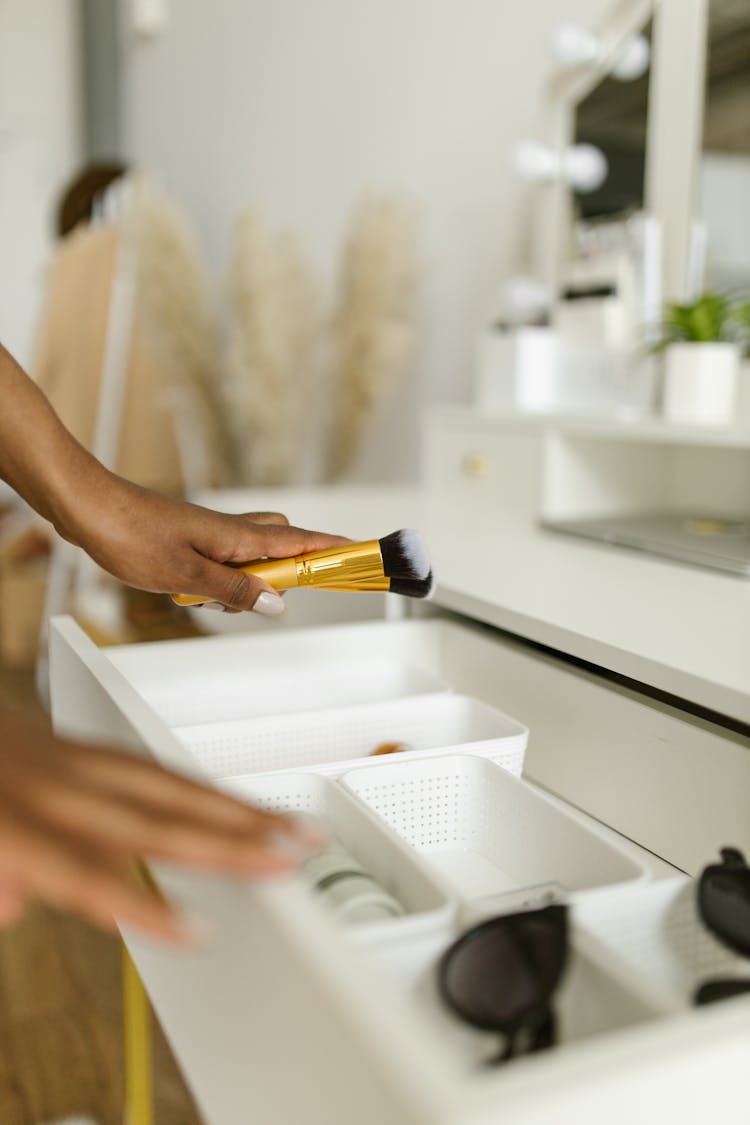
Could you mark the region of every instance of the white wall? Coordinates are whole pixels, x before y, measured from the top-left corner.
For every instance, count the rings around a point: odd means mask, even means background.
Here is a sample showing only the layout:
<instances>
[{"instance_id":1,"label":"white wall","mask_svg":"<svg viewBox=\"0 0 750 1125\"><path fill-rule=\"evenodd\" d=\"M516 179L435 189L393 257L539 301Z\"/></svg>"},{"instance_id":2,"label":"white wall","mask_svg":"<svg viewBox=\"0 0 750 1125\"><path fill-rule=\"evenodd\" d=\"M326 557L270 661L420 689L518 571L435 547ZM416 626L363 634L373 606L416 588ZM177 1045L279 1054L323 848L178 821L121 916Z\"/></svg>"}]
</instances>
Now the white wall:
<instances>
[{"instance_id":1,"label":"white wall","mask_svg":"<svg viewBox=\"0 0 750 1125\"><path fill-rule=\"evenodd\" d=\"M361 479L395 479L415 472L419 410L426 402L457 400L468 396L474 340L502 280L524 263L529 237L528 191L508 172L508 152L513 141L526 134L545 136L543 85L550 71L549 32L563 18L594 24L611 0L366 0L170 0L167 27L152 39L137 39L130 25L132 2L122 0L125 33L123 68L126 148L136 162L155 171L193 217L214 268L222 268L231 215L247 203L259 206L273 223L291 226L303 234L319 268L329 280L352 203L365 192L396 191L417 199L423 211L421 345L403 393L379 423L357 476Z\"/></svg>"},{"instance_id":2,"label":"white wall","mask_svg":"<svg viewBox=\"0 0 750 1125\"><path fill-rule=\"evenodd\" d=\"M58 194L81 160L82 144L78 0L1 0L0 5L0 340L26 365L30 361L37 317L43 292L45 267L54 238L52 225Z\"/></svg>"}]
</instances>

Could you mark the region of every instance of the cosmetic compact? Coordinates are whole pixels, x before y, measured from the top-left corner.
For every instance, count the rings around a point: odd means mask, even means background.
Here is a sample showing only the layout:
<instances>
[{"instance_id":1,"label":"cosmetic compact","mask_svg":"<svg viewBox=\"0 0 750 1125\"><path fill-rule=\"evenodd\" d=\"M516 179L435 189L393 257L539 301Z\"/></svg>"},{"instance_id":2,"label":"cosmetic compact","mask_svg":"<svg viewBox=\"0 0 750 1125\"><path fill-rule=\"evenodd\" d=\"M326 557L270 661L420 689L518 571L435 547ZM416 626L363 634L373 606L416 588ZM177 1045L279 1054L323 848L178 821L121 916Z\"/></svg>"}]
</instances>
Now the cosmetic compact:
<instances>
[{"instance_id":1,"label":"cosmetic compact","mask_svg":"<svg viewBox=\"0 0 750 1125\"><path fill-rule=\"evenodd\" d=\"M324 849L303 863L300 870L340 923L347 925L353 925L389 919L402 915L404 910L400 903L381 886L343 846L334 836Z\"/></svg>"}]
</instances>

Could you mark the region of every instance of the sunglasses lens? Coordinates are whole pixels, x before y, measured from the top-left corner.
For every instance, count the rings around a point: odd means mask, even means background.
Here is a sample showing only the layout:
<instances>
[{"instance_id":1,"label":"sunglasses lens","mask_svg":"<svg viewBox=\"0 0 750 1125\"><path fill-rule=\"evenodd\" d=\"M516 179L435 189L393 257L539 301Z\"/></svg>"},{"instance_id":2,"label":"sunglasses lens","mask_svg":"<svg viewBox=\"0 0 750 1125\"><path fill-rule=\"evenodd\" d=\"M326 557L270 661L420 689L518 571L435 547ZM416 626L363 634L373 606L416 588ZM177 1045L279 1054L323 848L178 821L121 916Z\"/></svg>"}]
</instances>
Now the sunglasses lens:
<instances>
[{"instance_id":1,"label":"sunglasses lens","mask_svg":"<svg viewBox=\"0 0 750 1125\"><path fill-rule=\"evenodd\" d=\"M437 970L442 996L460 1016L477 1027L490 1030L500 1030L516 1024L526 1014L547 1004L561 977L565 962L567 946L567 914L564 906L556 905L537 911L501 917L482 924L461 937L444 955Z\"/></svg>"},{"instance_id":2,"label":"sunglasses lens","mask_svg":"<svg viewBox=\"0 0 750 1125\"><path fill-rule=\"evenodd\" d=\"M718 980L706 982L697 989L694 996L694 1005L702 1006L743 994L750 993L750 979L739 979L737 980Z\"/></svg>"},{"instance_id":3,"label":"sunglasses lens","mask_svg":"<svg viewBox=\"0 0 750 1125\"><path fill-rule=\"evenodd\" d=\"M725 849L725 864L710 866L704 871L699 881L698 900L701 917L714 934L733 950L742 955L750 956L750 868L745 865L740 854ZM728 863L726 856L733 857Z\"/></svg>"}]
</instances>

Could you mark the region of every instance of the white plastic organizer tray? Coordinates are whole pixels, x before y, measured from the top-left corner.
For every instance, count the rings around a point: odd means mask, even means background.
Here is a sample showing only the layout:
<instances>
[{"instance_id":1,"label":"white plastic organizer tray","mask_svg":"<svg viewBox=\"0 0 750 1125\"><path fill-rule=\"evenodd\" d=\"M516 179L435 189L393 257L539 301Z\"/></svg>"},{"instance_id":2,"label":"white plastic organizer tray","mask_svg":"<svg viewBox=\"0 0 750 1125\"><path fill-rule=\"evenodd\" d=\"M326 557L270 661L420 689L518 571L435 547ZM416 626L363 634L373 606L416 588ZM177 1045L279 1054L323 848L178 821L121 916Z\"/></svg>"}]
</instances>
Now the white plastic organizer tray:
<instances>
[{"instance_id":1,"label":"white plastic organizer tray","mask_svg":"<svg viewBox=\"0 0 750 1125\"><path fill-rule=\"evenodd\" d=\"M693 995L698 986L712 979L750 979L750 960L737 956L710 933L700 918L697 907L696 881L684 875L673 879L603 893L577 905L577 916L580 924L597 937L609 952L612 971L616 973L619 961L623 975L637 975L665 1008L683 1009L691 1004Z\"/></svg>"},{"instance_id":2,"label":"white plastic organizer tray","mask_svg":"<svg viewBox=\"0 0 750 1125\"><path fill-rule=\"evenodd\" d=\"M420 853L424 854L464 901L531 888L552 893L580 891L645 877L641 866L602 837L565 814L534 787L487 760L468 754L460 756L441 756L402 764L389 760L382 766L356 769L344 775L342 783Z\"/></svg>"},{"instance_id":3,"label":"white plastic organizer tray","mask_svg":"<svg viewBox=\"0 0 750 1125\"><path fill-rule=\"evenodd\" d=\"M397 755L404 764L429 752L465 750L491 758L513 773L521 774L528 733L524 726L497 709L469 697L446 692L391 700L376 704L249 719L175 727L174 731L199 764L214 778L305 767L337 774L371 755L381 743L403 742L412 748ZM379 756L370 760L378 764L392 759Z\"/></svg>"},{"instance_id":4,"label":"white plastic organizer tray","mask_svg":"<svg viewBox=\"0 0 750 1125\"><path fill-rule=\"evenodd\" d=\"M426 934L448 935L456 913L456 905L420 858L335 781L317 774L287 774L235 779L224 781L221 787L263 808L293 813L306 813L320 819L353 857L404 908L405 914L396 918L348 927L347 932L356 940L364 941L393 939L406 940Z\"/></svg>"},{"instance_id":5,"label":"white plastic organizer tray","mask_svg":"<svg viewBox=\"0 0 750 1125\"><path fill-rule=\"evenodd\" d=\"M356 662L320 659L307 667L292 660L283 668L260 668L236 661L242 654L216 650L204 653L208 662L197 667L191 662L180 671L181 659L170 665L169 656L179 657L180 653L163 652L166 668L162 674L137 685L138 689L156 713L170 726L182 726L375 702L448 689L439 676L397 659L363 659Z\"/></svg>"},{"instance_id":6,"label":"white plastic organizer tray","mask_svg":"<svg viewBox=\"0 0 750 1125\"><path fill-rule=\"evenodd\" d=\"M181 640L119 646L107 650L107 657L168 726L179 726L369 703L449 689L453 685L446 669L455 632L438 620L413 622L385 622Z\"/></svg>"}]
</instances>

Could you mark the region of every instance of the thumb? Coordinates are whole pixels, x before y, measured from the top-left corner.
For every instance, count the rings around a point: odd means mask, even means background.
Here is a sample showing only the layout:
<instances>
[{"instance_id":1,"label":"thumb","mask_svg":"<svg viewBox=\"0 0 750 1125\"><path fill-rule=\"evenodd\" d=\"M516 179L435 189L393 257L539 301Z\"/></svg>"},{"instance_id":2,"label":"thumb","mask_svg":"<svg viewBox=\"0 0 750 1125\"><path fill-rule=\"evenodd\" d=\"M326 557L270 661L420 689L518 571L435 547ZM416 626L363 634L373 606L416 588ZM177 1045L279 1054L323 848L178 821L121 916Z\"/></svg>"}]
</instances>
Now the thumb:
<instances>
[{"instance_id":1,"label":"thumb","mask_svg":"<svg viewBox=\"0 0 750 1125\"><path fill-rule=\"evenodd\" d=\"M211 607L217 604L235 611L250 610L268 616L277 616L284 612L285 606L283 599L275 589L259 577L248 574L237 568L204 559L195 568L196 587L206 599L206 606Z\"/></svg>"}]
</instances>

